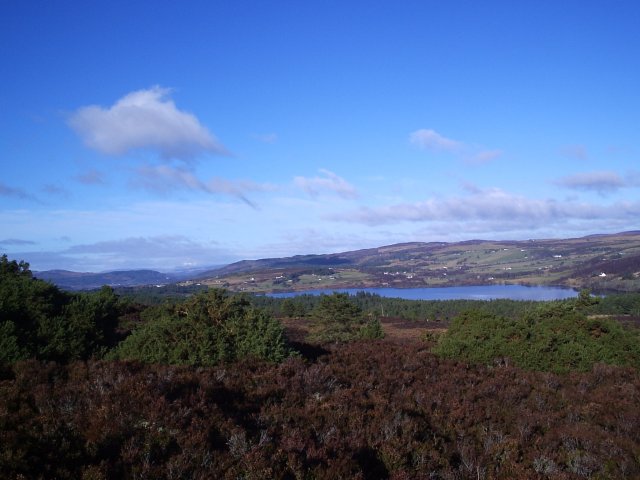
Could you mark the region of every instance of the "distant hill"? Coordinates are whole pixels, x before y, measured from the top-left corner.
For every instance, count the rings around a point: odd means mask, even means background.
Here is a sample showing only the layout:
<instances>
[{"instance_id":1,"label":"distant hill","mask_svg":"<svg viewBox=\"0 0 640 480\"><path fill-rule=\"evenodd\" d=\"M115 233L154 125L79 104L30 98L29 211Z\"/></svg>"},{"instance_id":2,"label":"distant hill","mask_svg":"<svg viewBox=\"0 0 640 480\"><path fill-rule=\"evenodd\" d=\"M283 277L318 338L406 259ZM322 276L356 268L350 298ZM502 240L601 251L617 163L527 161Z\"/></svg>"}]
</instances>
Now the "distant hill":
<instances>
[{"instance_id":1,"label":"distant hill","mask_svg":"<svg viewBox=\"0 0 640 480\"><path fill-rule=\"evenodd\" d=\"M81 273L59 270L36 272L35 276L53 283L64 289L78 290L99 288L103 285L128 287L135 286L198 283L237 291L258 292L301 291L318 288L419 287L513 283L537 285L561 285L598 291L640 291L640 230L615 234L599 234L579 238L514 241L473 240L458 242L412 242L339 253L245 260L217 268L167 273L150 270L130 270L101 273Z\"/></svg>"},{"instance_id":2,"label":"distant hill","mask_svg":"<svg viewBox=\"0 0 640 480\"><path fill-rule=\"evenodd\" d=\"M406 243L339 253L320 255L300 255L289 257L241 261L197 275L197 281L234 290L254 292L288 291L321 288L414 287L506 283L516 283L538 285L561 285L595 290L640 291L640 230L615 234L599 234L579 238L514 241L497 241L475 240L456 242Z\"/></svg>"},{"instance_id":3,"label":"distant hill","mask_svg":"<svg viewBox=\"0 0 640 480\"><path fill-rule=\"evenodd\" d=\"M102 287L103 285L107 285L115 287L120 286L131 286L150 285L174 283L180 279L180 277L159 272L152 270L141 270L117 271L102 273L84 273L61 270L50 270L46 271L35 272L34 276L40 279L48 281L63 289L72 290L88 290Z\"/></svg>"}]
</instances>

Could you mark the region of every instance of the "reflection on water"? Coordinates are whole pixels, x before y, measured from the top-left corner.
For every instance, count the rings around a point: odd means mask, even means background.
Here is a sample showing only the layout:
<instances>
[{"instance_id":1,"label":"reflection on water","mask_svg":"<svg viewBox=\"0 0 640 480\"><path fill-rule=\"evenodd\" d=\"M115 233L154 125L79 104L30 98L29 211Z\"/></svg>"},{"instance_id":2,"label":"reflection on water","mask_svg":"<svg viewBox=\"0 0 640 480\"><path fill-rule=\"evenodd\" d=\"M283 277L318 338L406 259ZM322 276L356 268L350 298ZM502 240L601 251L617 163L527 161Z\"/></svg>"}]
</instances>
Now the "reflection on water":
<instances>
[{"instance_id":1,"label":"reflection on water","mask_svg":"<svg viewBox=\"0 0 640 480\"><path fill-rule=\"evenodd\" d=\"M268 294L277 298L285 298L305 294L319 295L324 294L330 294L334 292L343 292L352 295L362 291L386 297L414 300L457 300L461 299L476 300L508 299L515 300L530 300L539 301L556 300L576 297L579 293L572 289L562 287L544 286L502 285L484 285L480 286L468 286L400 289L396 288L331 289L323 289L294 292Z\"/></svg>"}]
</instances>

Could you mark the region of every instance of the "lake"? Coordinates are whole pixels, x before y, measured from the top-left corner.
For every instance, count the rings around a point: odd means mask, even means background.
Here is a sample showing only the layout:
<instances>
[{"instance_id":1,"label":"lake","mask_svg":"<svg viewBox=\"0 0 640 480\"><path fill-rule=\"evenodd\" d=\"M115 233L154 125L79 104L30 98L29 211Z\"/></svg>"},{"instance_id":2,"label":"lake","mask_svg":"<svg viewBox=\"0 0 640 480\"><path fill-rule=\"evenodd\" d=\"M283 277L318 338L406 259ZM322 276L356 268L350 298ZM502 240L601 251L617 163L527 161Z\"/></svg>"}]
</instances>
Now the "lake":
<instances>
[{"instance_id":1,"label":"lake","mask_svg":"<svg viewBox=\"0 0 640 480\"><path fill-rule=\"evenodd\" d=\"M500 285L484 285L478 286L441 287L423 288L372 288L350 289L322 289L294 292L267 294L276 298L287 298L305 294L317 295L338 292L354 295L358 292L365 292L379 295L383 297L398 298L413 300L458 300L462 299L473 300L483 300L502 299L542 301L557 300L577 297L578 292L572 289L562 287L546 286Z\"/></svg>"}]
</instances>

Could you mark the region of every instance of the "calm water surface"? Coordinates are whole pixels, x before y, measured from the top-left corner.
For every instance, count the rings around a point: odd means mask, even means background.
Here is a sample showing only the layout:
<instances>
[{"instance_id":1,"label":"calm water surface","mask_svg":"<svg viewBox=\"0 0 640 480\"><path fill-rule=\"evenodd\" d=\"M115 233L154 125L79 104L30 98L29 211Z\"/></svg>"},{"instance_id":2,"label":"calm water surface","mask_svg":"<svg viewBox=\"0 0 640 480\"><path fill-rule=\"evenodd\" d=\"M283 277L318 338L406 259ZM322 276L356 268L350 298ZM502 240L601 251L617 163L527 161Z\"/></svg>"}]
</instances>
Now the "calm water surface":
<instances>
[{"instance_id":1,"label":"calm water surface","mask_svg":"<svg viewBox=\"0 0 640 480\"><path fill-rule=\"evenodd\" d=\"M572 289L560 287L544 286L500 285L485 285L481 286L470 286L398 289L399 288L373 288L351 289L323 289L294 292L268 294L277 298L287 298L305 294L319 295L324 294L330 294L334 292L343 292L352 295L362 291L386 297L399 298L413 300L457 300L461 299L476 300L508 299L515 300L530 300L539 301L556 300L576 297L579 293Z\"/></svg>"}]
</instances>

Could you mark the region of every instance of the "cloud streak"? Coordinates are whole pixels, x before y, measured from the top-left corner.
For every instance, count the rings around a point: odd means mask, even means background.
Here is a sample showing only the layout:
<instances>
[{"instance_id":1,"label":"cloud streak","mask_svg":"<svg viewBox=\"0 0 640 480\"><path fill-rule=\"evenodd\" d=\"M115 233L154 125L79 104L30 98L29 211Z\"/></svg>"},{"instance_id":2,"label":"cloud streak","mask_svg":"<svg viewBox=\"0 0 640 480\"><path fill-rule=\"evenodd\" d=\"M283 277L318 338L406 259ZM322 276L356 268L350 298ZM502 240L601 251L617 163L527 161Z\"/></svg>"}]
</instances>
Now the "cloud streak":
<instances>
[{"instance_id":1,"label":"cloud streak","mask_svg":"<svg viewBox=\"0 0 640 480\"><path fill-rule=\"evenodd\" d=\"M107 155L119 156L138 149L148 149L156 152L165 159L174 158L184 160L189 160L203 153L228 154L226 149L199 121L193 114L179 110L169 96L170 89L155 86L149 89L131 92L120 99L111 107L105 108L95 105L82 107L73 113L68 120L68 124L83 140L88 147Z\"/></svg>"},{"instance_id":2,"label":"cloud streak","mask_svg":"<svg viewBox=\"0 0 640 480\"><path fill-rule=\"evenodd\" d=\"M583 145L567 145L562 147L560 151L561 154L568 158L583 161L588 159L589 157L587 150Z\"/></svg>"},{"instance_id":3,"label":"cloud streak","mask_svg":"<svg viewBox=\"0 0 640 480\"><path fill-rule=\"evenodd\" d=\"M183 168L178 168L165 165L157 166L144 166L137 169L135 183L148 190L163 193L178 190L185 190L198 191L211 194L222 194L231 196L239 199L254 209L258 208L256 204L247 198L247 192L272 191L275 187L268 185L263 185L248 181L232 181L215 177L207 181L202 181L190 170Z\"/></svg>"},{"instance_id":4,"label":"cloud streak","mask_svg":"<svg viewBox=\"0 0 640 480\"><path fill-rule=\"evenodd\" d=\"M90 244L81 244L70 247L63 253L72 254L111 254L115 255L124 254L131 256L145 256L151 251L160 256L175 256L177 252L184 253L191 255L204 253L208 250L198 243L179 235L170 235L166 236L146 237L130 237L122 239L107 241L102 241Z\"/></svg>"},{"instance_id":5,"label":"cloud streak","mask_svg":"<svg viewBox=\"0 0 640 480\"><path fill-rule=\"evenodd\" d=\"M69 191L64 188L57 185L51 184L46 184L42 186L41 191L49 195L54 196L65 198L71 197Z\"/></svg>"},{"instance_id":6,"label":"cloud streak","mask_svg":"<svg viewBox=\"0 0 640 480\"><path fill-rule=\"evenodd\" d=\"M348 182L343 178L328 170L324 169L319 169L322 176L308 177L298 176L294 177L294 185L301 189L311 196L315 197L324 192L328 192L336 194L341 197L347 199L353 199L358 197L358 193L355 187Z\"/></svg>"},{"instance_id":7,"label":"cloud streak","mask_svg":"<svg viewBox=\"0 0 640 480\"><path fill-rule=\"evenodd\" d=\"M66 268L78 271L108 271L121 269L152 268L165 271L180 267L206 266L236 260L235 255L214 243L200 243L180 235L166 235L164 236L134 237L76 245L57 252L30 252L13 254L21 258L27 258L32 265L37 265L39 271L59 267L64 264Z\"/></svg>"},{"instance_id":8,"label":"cloud streak","mask_svg":"<svg viewBox=\"0 0 640 480\"><path fill-rule=\"evenodd\" d=\"M10 238L6 238L8 239L0 239L0 245L5 246L19 246L36 245L36 242L34 242L29 240Z\"/></svg>"},{"instance_id":9,"label":"cloud streak","mask_svg":"<svg viewBox=\"0 0 640 480\"><path fill-rule=\"evenodd\" d=\"M448 138L431 129L420 129L410 134L410 143L423 150L438 151L442 151L461 156L466 163L474 165L478 165L487 163L496 159L502 155L503 151L499 149L484 149L478 146L471 146L462 142Z\"/></svg>"},{"instance_id":10,"label":"cloud streak","mask_svg":"<svg viewBox=\"0 0 640 480\"><path fill-rule=\"evenodd\" d=\"M81 184L88 185L101 185L106 183L104 177L104 173L94 169L92 169L77 175L73 178Z\"/></svg>"},{"instance_id":11,"label":"cloud streak","mask_svg":"<svg viewBox=\"0 0 640 480\"><path fill-rule=\"evenodd\" d=\"M499 189L471 191L468 196L431 199L422 202L404 203L374 208L364 207L353 211L330 216L331 220L375 226L397 224L405 222L426 223L449 223L452 228L459 223L476 224L475 228L494 229L496 225L503 225L510 229L533 230L554 225L565 227L568 222L624 221L630 224L637 224L640 217L640 202L621 202L607 206L573 202L560 202L550 199L540 200L514 195Z\"/></svg>"},{"instance_id":12,"label":"cloud streak","mask_svg":"<svg viewBox=\"0 0 640 480\"><path fill-rule=\"evenodd\" d=\"M431 129L420 129L410 134L410 142L418 147L422 149L435 150L440 150L454 152L460 149L462 145L460 142L445 137Z\"/></svg>"},{"instance_id":13,"label":"cloud streak","mask_svg":"<svg viewBox=\"0 0 640 480\"><path fill-rule=\"evenodd\" d=\"M271 144L276 143L278 139L278 135L275 133L267 133L263 134L257 134L251 135L254 139L263 143Z\"/></svg>"},{"instance_id":14,"label":"cloud streak","mask_svg":"<svg viewBox=\"0 0 640 480\"><path fill-rule=\"evenodd\" d=\"M615 172L607 171L593 172L581 173L564 177L554 182L563 187L575 190L590 191L594 191L602 195L612 193L631 185Z\"/></svg>"},{"instance_id":15,"label":"cloud streak","mask_svg":"<svg viewBox=\"0 0 640 480\"><path fill-rule=\"evenodd\" d=\"M20 199L34 201L39 203L39 200L34 196L28 193L24 190L20 188L11 187L5 184L0 183L0 196Z\"/></svg>"},{"instance_id":16,"label":"cloud streak","mask_svg":"<svg viewBox=\"0 0 640 480\"><path fill-rule=\"evenodd\" d=\"M473 164L484 164L493 161L503 155L503 151L499 149L494 149L492 150L486 150L480 151L471 155L471 156L467 158L467 162Z\"/></svg>"}]
</instances>

